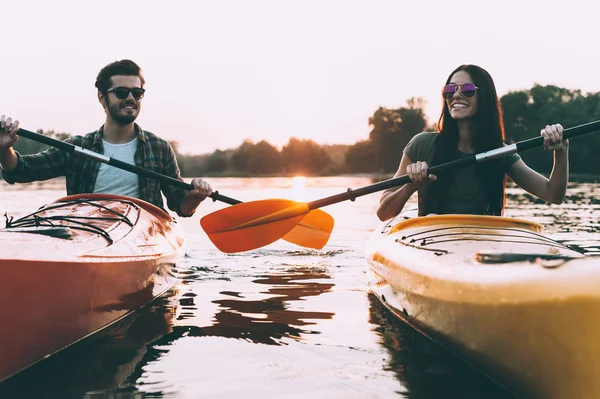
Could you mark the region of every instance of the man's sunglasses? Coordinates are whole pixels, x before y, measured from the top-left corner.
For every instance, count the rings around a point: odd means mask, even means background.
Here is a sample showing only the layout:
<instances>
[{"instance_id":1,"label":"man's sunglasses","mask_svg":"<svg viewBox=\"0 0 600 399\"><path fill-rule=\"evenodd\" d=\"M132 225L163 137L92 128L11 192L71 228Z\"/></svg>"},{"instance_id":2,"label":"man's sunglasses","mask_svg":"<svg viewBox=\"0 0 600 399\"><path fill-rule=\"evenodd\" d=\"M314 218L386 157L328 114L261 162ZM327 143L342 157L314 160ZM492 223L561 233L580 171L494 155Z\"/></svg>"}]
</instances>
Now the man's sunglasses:
<instances>
[{"instance_id":1,"label":"man's sunglasses","mask_svg":"<svg viewBox=\"0 0 600 399\"><path fill-rule=\"evenodd\" d=\"M449 99L453 97L456 92L460 89L460 91L464 97L473 97L477 89L480 89L472 83L464 83L462 84L449 84L444 86L442 90L442 94L445 99Z\"/></svg>"},{"instance_id":2,"label":"man's sunglasses","mask_svg":"<svg viewBox=\"0 0 600 399\"><path fill-rule=\"evenodd\" d=\"M114 92L117 98L122 100L128 97L130 93L133 95L134 99L138 100L143 98L145 92L145 88L133 87L135 88L121 87L114 87L107 90L106 89L106 93Z\"/></svg>"}]
</instances>

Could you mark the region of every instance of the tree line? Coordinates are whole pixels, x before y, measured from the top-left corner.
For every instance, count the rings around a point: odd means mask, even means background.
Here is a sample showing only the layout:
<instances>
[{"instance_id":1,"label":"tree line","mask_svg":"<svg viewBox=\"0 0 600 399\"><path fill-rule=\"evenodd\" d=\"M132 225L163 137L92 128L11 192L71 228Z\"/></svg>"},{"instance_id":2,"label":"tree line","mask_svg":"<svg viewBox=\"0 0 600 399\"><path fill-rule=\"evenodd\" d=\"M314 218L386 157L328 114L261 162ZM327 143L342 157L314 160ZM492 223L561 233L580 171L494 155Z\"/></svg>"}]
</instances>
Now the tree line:
<instances>
[{"instance_id":1,"label":"tree line","mask_svg":"<svg viewBox=\"0 0 600 399\"><path fill-rule=\"evenodd\" d=\"M436 126L428 126L424 109L426 104L422 98L409 98L404 106L395 109L379 107L368 120L371 129L368 138L351 145L320 145L314 141L292 138L280 150L265 140L257 142L247 140L235 149L217 150L210 154L192 155L180 153L178 143L172 141L183 177L204 176L270 176L293 175L316 176L365 173L390 174L396 171L404 148L414 135L425 130L436 131ZM550 123L560 123L566 128L600 119L600 93L583 93L579 90L571 90L551 85L536 85L530 89L510 92L501 97L506 131L506 142L510 143L537 136L541 128ZM570 146L570 169L572 173L589 174L600 174L600 162L596 161L596 151L600 150L600 134L589 134L575 139ZM541 149L533 149L521 155L526 163L540 172L550 172L553 158ZM19 140L15 146L16 150L23 154L35 153L47 147L31 140ZM37 131L64 140L69 134Z\"/></svg>"}]
</instances>

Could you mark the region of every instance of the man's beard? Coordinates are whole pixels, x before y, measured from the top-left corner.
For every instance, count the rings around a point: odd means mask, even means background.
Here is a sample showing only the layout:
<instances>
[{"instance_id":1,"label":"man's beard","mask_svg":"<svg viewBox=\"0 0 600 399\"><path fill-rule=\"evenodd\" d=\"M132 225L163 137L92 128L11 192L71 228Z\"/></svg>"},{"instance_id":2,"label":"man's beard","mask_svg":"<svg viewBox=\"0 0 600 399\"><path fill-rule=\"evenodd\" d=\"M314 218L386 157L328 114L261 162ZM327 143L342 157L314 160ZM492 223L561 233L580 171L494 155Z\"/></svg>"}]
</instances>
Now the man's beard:
<instances>
[{"instance_id":1,"label":"man's beard","mask_svg":"<svg viewBox=\"0 0 600 399\"><path fill-rule=\"evenodd\" d=\"M107 101L108 108L109 114L114 121L122 125L126 125L131 123L135 121L139 112L139 106L134 102L123 102L119 101L115 104L111 104L111 103ZM121 109L121 105L125 106L128 104L133 104L136 108L135 110L136 112L132 114L118 114Z\"/></svg>"}]
</instances>

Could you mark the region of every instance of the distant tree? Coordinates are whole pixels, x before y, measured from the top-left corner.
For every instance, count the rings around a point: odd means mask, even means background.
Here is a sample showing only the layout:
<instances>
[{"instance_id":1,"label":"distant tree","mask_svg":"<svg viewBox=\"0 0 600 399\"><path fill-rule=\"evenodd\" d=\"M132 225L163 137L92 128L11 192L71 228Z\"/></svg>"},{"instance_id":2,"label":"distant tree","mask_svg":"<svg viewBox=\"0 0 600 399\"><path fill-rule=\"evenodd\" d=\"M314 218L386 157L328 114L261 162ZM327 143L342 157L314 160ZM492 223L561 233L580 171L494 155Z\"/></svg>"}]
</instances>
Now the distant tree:
<instances>
[{"instance_id":1,"label":"distant tree","mask_svg":"<svg viewBox=\"0 0 600 399\"><path fill-rule=\"evenodd\" d=\"M182 177L196 177L201 176L207 171L205 166L209 157L211 156L210 154L192 155L182 155L177 152L177 158L182 160L179 164L180 170Z\"/></svg>"},{"instance_id":2,"label":"distant tree","mask_svg":"<svg viewBox=\"0 0 600 399\"><path fill-rule=\"evenodd\" d=\"M320 174L329 167L331 163L331 159L325 150L312 140L300 140L296 138L291 138L287 144L283 147L281 152L283 168L284 172L291 174L316 175Z\"/></svg>"},{"instance_id":3,"label":"distant tree","mask_svg":"<svg viewBox=\"0 0 600 399\"><path fill-rule=\"evenodd\" d=\"M204 173L221 173L225 172L228 168L229 159L225 151L220 150L216 150L210 155L206 158L203 170Z\"/></svg>"},{"instance_id":4,"label":"distant tree","mask_svg":"<svg viewBox=\"0 0 600 399\"><path fill-rule=\"evenodd\" d=\"M397 170L402 154L403 149L414 136L425 129L427 123L424 112L425 102L422 98L412 98L407 101L408 107L403 107L396 109L391 109L380 107L370 119L369 117L369 125L373 126L369 136L374 156L374 161L376 170L384 172L392 172Z\"/></svg>"},{"instance_id":5,"label":"distant tree","mask_svg":"<svg viewBox=\"0 0 600 399\"><path fill-rule=\"evenodd\" d=\"M24 138L20 138L14 146L15 150L24 155L30 154L34 154L45 150L49 148L49 146L35 141ZM52 130L44 132L42 129L38 129L36 132L43 135L51 137L55 139L63 141L72 135L65 133L58 133Z\"/></svg>"},{"instance_id":6,"label":"distant tree","mask_svg":"<svg viewBox=\"0 0 600 399\"><path fill-rule=\"evenodd\" d=\"M345 166L350 173L368 173L377 172L378 168L375 161L375 151L371 141L367 140L360 141L350 146L349 147L345 155Z\"/></svg>"},{"instance_id":7,"label":"distant tree","mask_svg":"<svg viewBox=\"0 0 600 399\"><path fill-rule=\"evenodd\" d=\"M247 171L252 174L268 174L281 173L282 169L281 153L276 148L266 141L262 140L250 148L250 154L247 167Z\"/></svg>"},{"instance_id":8,"label":"distant tree","mask_svg":"<svg viewBox=\"0 0 600 399\"><path fill-rule=\"evenodd\" d=\"M268 142L263 140L255 144L251 140L246 140L242 145L235 150L232 156L231 161L232 166L236 171L245 172L252 174L272 174L281 172L281 156L279 151Z\"/></svg>"},{"instance_id":9,"label":"distant tree","mask_svg":"<svg viewBox=\"0 0 600 399\"><path fill-rule=\"evenodd\" d=\"M253 142L250 140L245 140L239 147L235 149L231 158L231 167L237 171L248 171L248 165L250 154L250 149L253 145Z\"/></svg>"},{"instance_id":10,"label":"distant tree","mask_svg":"<svg viewBox=\"0 0 600 399\"><path fill-rule=\"evenodd\" d=\"M331 145L322 145L323 150L327 153L331 161L330 165L321 172L322 175L337 175L349 172L348 171L345 161L346 154L350 146L341 144L335 144Z\"/></svg>"},{"instance_id":11,"label":"distant tree","mask_svg":"<svg viewBox=\"0 0 600 399\"><path fill-rule=\"evenodd\" d=\"M501 97L507 138L509 142L519 141L538 136L541 129L547 124L560 123L566 128L589 122L600 118L600 93L582 94L580 90L570 90L551 85L543 86L536 84L530 90L514 91ZM600 137L596 134L590 134L576 139L576 146L570 146L570 171L577 173L600 173L600 165L595 160L600 149ZM544 172L550 172L552 165L552 156L539 147L521 154L525 162L534 169Z\"/></svg>"},{"instance_id":12,"label":"distant tree","mask_svg":"<svg viewBox=\"0 0 600 399\"><path fill-rule=\"evenodd\" d=\"M529 106L530 97L526 91L519 91L517 92L510 92L502 97L501 100L503 110L506 135L506 141L510 143L521 140L525 137L531 136L529 124L532 118Z\"/></svg>"},{"instance_id":13,"label":"distant tree","mask_svg":"<svg viewBox=\"0 0 600 399\"><path fill-rule=\"evenodd\" d=\"M232 172L253 175L276 174L280 173L314 175L342 173L372 173L377 172L392 173L396 171L405 146L416 134L424 130L432 130L436 126L427 126L424 110L425 102L421 97L407 99L406 106L395 109L381 107L367 120L371 128L368 140L359 141L352 145L320 145L311 140L290 139L280 152L265 140L255 143L247 139L237 149L217 150L210 154L192 155L181 155L179 142L171 141L183 177L191 177ZM571 90L551 85L544 86L536 84L530 89L510 92L501 97L507 142L515 142L538 136L540 131L546 124L560 123L566 128L600 119L600 93L583 93L579 90ZM600 164L597 160L600 149L600 134L588 134L574 140L570 147L570 171L574 173L600 174ZM525 152L521 155L529 166L542 172L549 172L552 165L552 155L540 148ZM19 139L14 148L21 154L31 154L46 150L48 146L31 140ZM67 133L39 130L36 132L61 140L71 137Z\"/></svg>"}]
</instances>

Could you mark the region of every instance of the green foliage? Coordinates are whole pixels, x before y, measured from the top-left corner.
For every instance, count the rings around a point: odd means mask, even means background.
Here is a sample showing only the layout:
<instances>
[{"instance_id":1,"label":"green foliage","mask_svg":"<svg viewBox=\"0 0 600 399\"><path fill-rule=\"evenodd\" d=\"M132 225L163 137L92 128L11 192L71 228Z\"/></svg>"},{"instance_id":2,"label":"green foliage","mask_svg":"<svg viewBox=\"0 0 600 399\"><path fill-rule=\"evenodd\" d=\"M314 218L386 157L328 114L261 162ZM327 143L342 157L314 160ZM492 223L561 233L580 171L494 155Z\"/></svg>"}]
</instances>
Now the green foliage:
<instances>
[{"instance_id":1,"label":"green foliage","mask_svg":"<svg viewBox=\"0 0 600 399\"><path fill-rule=\"evenodd\" d=\"M403 107L396 109L389 109L380 107L369 120L369 124L373 127L369 135L370 148L362 147L366 150L371 153L374 164L374 170L378 172L396 172L402 155L402 151L408 143L416 134L421 132L425 129L426 123L424 111L425 101L421 98L412 98L407 101L408 107ZM353 154L354 157L353 162L357 161L357 154ZM365 165L363 169L367 170L370 168ZM354 147L354 152L358 149Z\"/></svg>"},{"instance_id":2,"label":"green foliage","mask_svg":"<svg viewBox=\"0 0 600 399\"><path fill-rule=\"evenodd\" d=\"M281 154L276 148L266 141L261 141L255 144L248 140L234 151L231 160L231 166L238 172L246 172L255 175L259 175L278 174L282 172L282 167Z\"/></svg>"},{"instance_id":3,"label":"green foliage","mask_svg":"<svg viewBox=\"0 0 600 399\"><path fill-rule=\"evenodd\" d=\"M516 91L510 92L500 98L504 112L504 118L507 142L513 142L527 139L539 135L540 130L549 124L559 123L566 128L586 123L600 119L600 93L594 93L582 94L580 90L570 90L551 85L543 86L535 84L530 90ZM595 174L600 172L600 164L594 160L600 147L600 134L590 134L575 139L570 145L570 169L572 173ZM550 172L552 165L552 155L542 149L538 148L526 152L521 155L525 162L531 167L541 172Z\"/></svg>"},{"instance_id":4,"label":"green foliage","mask_svg":"<svg viewBox=\"0 0 600 399\"><path fill-rule=\"evenodd\" d=\"M294 174L305 175L317 175L328 167L329 167L332 161L327 152L320 146L312 140L300 140L296 138L291 138L288 143L283 148L281 152L284 173L289 175Z\"/></svg>"},{"instance_id":5,"label":"green foliage","mask_svg":"<svg viewBox=\"0 0 600 399\"><path fill-rule=\"evenodd\" d=\"M376 157L374 146L370 140L363 140L365 141L360 141L348 148L345 159L345 165L350 173L371 173L379 171L374 161Z\"/></svg>"},{"instance_id":6,"label":"green foliage","mask_svg":"<svg viewBox=\"0 0 600 399\"><path fill-rule=\"evenodd\" d=\"M207 158L204 167L205 172L210 173L221 173L227 170L229 159L226 153L220 150L216 150L212 155Z\"/></svg>"},{"instance_id":7,"label":"green foliage","mask_svg":"<svg viewBox=\"0 0 600 399\"><path fill-rule=\"evenodd\" d=\"M264 140L257 143L247 140L237 148L200 155L181 155L177 142L172 142L183 177L226 175L243 176L254 175L329 175L347 173L392 173L396 171L406 144L418 133L425 130L432 130L435 126L428 126L424 112L425 102L420 98L410 98L405 106L394 109L379 107L368 120L371 130L368 138L351 145L320 145L313 141L291 138L281 151ZM512 91L501 97L506 131L506 141L510 143L537 136L546 124L561 123L565 128L582 124L600 119L600 93L583 93L579 90L571 90L551 85L543 86L535 84L530 90ZM600 134L589 134L573 140L570 147L570 171L575 174L600 174L600 164L597 160L597 154L600 149ZM552 164L552 155L542 149L533 149L521 155L530 167L541 172L550 172ZM31 154L45 150L48 146L26 139L19 139L14 148L22 154ZM69 134L38 130L39 133L64 141Z\"/></svg>"},{"instance_id":8,"label":"green foliage","mask_svg":"<svg viewBox=\"0 0 600 399\"><path fill-rule=\"evenodd\" d=\"M40 152L45 150L49 148L47 145L39 143L35 141L23 138L19 138L14 146L15 150L22 154L32 154ZM52 130L45 132L40 129L35 132L60 140L64 140L71 136L65 133L57 133Z\"/></svg>"}]
</instances>

